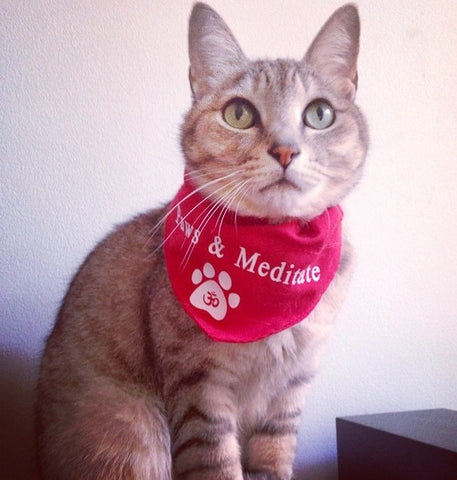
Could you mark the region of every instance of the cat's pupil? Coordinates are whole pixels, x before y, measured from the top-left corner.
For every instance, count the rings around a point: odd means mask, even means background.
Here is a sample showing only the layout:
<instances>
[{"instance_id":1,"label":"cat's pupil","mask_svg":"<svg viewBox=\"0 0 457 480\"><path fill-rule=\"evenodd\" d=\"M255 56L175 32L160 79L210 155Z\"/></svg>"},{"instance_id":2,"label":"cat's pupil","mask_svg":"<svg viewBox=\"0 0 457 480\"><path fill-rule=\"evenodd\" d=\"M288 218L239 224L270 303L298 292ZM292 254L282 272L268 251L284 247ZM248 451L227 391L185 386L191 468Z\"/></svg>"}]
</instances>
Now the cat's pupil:
<instances>
[{"instance_id":1,"label":"cat's pupil","mask_svg":"<svg viewBox=\"0 0 457 480\"><path fill-rule=\"evenodd\" d=\"M235 110L235 116L237 120L240 120L243 115L244 110L242 105L241 104L237 104Z\"/></svg>"},{"instance_id":2,"label":"cat's pupil","mask_svg":"<svg viewBox=\"0 0 457 480\"><path fill-rule=\"evenodd\" d=\"M320 121L322 121L324 116L324 111L322 107L318 107L316 111L318 117Z\"/></svg>"}]
</instances>

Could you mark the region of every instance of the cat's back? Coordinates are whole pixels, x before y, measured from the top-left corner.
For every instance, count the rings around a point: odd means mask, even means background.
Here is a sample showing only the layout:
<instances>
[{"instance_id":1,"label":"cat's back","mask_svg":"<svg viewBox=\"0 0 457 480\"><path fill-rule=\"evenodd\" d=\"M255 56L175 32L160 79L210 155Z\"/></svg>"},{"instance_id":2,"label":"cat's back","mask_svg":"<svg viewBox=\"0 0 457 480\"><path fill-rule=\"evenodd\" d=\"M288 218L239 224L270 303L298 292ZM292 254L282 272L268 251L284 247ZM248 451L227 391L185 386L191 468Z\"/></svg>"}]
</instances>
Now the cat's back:
<instances>
[{"instance_id":1,"label":"cat's back","mask_svg":"<svg viewBox=\"0 0 457 480\"><path fill-rule=\"evenodd\" d=\"M153 210L138 216L114 229L87 257L72 280L59 312L55 326L48 339L42 365L43 378L49 383L60 382L76 370L82 376L102 375L108 373L120 380L142 376L147 353L146 334L150 292L155 285L161 282L164 265L160 245L162 241L161 231L155 227L163 214L163 210Z\"/></svg>"}]
</instances>

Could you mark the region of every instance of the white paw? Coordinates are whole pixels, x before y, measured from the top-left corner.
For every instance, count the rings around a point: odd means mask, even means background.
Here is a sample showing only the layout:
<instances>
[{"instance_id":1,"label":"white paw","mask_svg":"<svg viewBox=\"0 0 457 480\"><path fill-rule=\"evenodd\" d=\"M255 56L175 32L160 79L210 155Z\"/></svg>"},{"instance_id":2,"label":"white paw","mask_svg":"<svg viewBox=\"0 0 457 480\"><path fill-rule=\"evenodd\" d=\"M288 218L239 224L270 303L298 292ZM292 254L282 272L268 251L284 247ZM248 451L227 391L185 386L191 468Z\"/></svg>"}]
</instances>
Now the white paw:
<instances>
[{"instance_id":1,"label":"white paw","mask_svg":"<svg viewBox=\"0 0 457 480\"><path fill-rule=\"evenodd\" d=\"M192 305L209 313L213 319L220 321L224 319L227 313L228 307L233 309L238 307L240 301L240 297L237 293L229 292L232 286L232 281L230 276L227 272L221 271L215 279L216 273L214 267L209 263L205 263L202 270L198 269L194 270L191 277L193 284L197 286L191 295L189 299Z\"/></svg>"}]
</instances>

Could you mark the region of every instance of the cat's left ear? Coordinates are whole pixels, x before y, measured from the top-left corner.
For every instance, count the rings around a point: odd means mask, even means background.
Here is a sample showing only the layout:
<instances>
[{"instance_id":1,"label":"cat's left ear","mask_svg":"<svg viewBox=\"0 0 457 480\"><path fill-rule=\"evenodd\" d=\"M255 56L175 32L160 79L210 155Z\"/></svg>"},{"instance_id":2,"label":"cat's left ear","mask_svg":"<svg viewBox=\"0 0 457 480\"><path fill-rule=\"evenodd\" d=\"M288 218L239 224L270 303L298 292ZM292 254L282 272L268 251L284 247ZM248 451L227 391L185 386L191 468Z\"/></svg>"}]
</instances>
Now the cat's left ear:
<instances>
[{"instance_id":1,"label":"cat's left ear","mask_svg":"<svg viewBox=\"0 0 457 480\"><path fill-rule=\"evenodd\" d=\"M357 84L357 59L359 50L360 22L357 8L351 4L347 4L336 11L320 30L302 61L339 90L340 95L349 100L354 100Z\"/></svg>"},{"instance_id":2,"label":"cat's left ear","mask_svg":"<svg viewBox=\"0 0 457 480\"><path fill-rule=\"evenodd\" d=\"M189 75L194 98L198 99L210 92L223 80L245 66L247 62L246 58L230 30L223 20L214 10L204 3L196 3L192 11L189 23L189 45L190 69Z\"/></svg>"}]
</instances>

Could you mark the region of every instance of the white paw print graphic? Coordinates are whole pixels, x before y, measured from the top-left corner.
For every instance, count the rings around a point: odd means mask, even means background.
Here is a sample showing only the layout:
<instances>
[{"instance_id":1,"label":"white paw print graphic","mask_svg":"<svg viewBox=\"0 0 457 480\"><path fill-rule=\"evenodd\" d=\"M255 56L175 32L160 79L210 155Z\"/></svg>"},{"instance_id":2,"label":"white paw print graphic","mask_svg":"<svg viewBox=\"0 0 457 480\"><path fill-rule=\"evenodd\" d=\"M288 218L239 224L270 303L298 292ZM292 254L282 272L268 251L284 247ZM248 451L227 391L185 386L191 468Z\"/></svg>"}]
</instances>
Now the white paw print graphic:
<instances>
[{"instance_id":1,"label":"white paw print graphic","mask_svg":"<svg viewBox=\"0 0 457 480\"><path fill-rule=\"evenodd\" d=\"M233 309L238 307L240 300L240 295L228 291L232 288L232 281L230 276L226 271L221 271L215 280L216 273L214 267L209 263L205 263L202 270L198 269L194 270L191 277L193 284L197 286L191 295L189 299L192 305L209 313L213 319L219 321L224 319L227 313L228 306Z\"/></svg>"}]
</instances>

